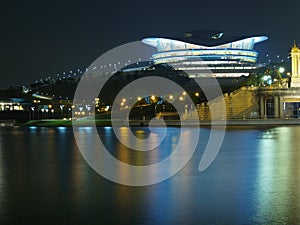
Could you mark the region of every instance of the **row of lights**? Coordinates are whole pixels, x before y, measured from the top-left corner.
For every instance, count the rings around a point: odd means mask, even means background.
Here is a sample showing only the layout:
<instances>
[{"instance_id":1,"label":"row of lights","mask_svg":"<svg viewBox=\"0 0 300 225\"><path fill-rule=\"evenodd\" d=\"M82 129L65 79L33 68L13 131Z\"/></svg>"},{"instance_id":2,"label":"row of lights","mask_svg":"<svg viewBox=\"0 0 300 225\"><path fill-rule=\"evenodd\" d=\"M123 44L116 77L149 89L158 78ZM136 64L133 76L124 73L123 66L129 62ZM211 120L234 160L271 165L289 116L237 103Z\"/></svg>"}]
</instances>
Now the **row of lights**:
<instances>
[{"instance_id":1,"label":"row of lights","mask_svg":"<svg viewBox=\"0 0 300 225\"><path fill-rule=\"evenodd\" d=\"M82 70L78 68L76 71L71 70L68 72L57 73L56 75L57 77L62 76L63 76L63 79L67 78L65 76L69 74L68 78L69 77L72 77L69 75L73 75L73 77L80 75L84 73L83 70ZM98 68L112 68L110 67L114 66L114 69L117 70L117 66L121 65L121 62L119 62L117 63L111 64L111 63L107 65L94 66L92 69L92 70L96 70ZM127 66L127 65L131 64L132 61L129 59L128 61L123 64L123 66ZM137 64L142 61L140 57L136 63ZM54 78L50 76L46 78L45 79L54 79ZM89 70L89 68L87 68L86 67L85 72L88 72ZM152 60L151 56L149 59ZM42 81L44 79L39 79ZM38 81L35 82L38 83Z\"/></svg>"},{"instance_id":2,"label":"row of lights","mask_svg":"<svg viewBox=\"0 0 300 225\"><path fill-rule=\"evenodd\" d=\"M120 107L124 107L128 108L128 106L126 104L126 98L123 98L121 101L120 105L122 106ZM181 101L183 101L185 98L187 94L185 91L181 93L183 94L179 96L178 99ZM172 101L174 100L174 96L170 94L168 97L169 100ZM151 95L150 99L153 101L157 100L156 99L156 96L155 95ZM198 97L200 96L199 92L195 92L194 95L194 96ZM137 97L137 100L140 101L142 100L142 97Z\"/></svg>"},{"instance_id":3,"label":"row of lights","mask_svg":"<svg viewBox=\"0 0 300 225\"><path fill-rule=\"evenodd\" d=\"M15 110L18 111L22 111L24 110L22 106L19 104L17 104L9 102L5 103L1 102L0 105L0 111L11 111Z\"/></svg>"}]
</instances>

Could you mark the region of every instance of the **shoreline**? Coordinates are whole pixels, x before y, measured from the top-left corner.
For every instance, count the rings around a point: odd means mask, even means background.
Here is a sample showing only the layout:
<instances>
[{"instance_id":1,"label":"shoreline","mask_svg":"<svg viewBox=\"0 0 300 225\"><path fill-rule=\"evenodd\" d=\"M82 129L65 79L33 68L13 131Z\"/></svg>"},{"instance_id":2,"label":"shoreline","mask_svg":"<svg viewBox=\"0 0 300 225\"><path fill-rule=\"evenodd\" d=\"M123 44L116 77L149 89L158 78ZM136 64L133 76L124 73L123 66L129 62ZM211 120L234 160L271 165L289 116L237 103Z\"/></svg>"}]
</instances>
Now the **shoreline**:
<instances>
[{"instance_id":1,"label":"shoreline","mask_svg":"<svg viewBox=\"0 0 300 225\"><path fill-rule=\"evenodd\" d=\"M181 127L179 126L188 127L198 126L203 127L212 127L210 126L219 127L234 127L251 126L261 128L259 127L272 126L281 126L300 125L300 119L242 119L238 120L218 120L214 121L200 120L201 121L185 120L181 121L177 120L167 120L163 121L157 120L153 123L151 125L159 127L169 126L172 127ZM101 127L112 126L112 120L102 120L96 119L95 121L91 120L83 120L78 120L74 121L68 120L39 120L29 121L25 123L17 125L23 127L35 126L40 127L72 127L74 122L74 126L93 126L95 123L97 127ZM129 120L126 124L124 120L115 120L114 123L115 126L127 126L129 122L129 126L149 126L149 120Z\"/></svg>"}]
</instances>

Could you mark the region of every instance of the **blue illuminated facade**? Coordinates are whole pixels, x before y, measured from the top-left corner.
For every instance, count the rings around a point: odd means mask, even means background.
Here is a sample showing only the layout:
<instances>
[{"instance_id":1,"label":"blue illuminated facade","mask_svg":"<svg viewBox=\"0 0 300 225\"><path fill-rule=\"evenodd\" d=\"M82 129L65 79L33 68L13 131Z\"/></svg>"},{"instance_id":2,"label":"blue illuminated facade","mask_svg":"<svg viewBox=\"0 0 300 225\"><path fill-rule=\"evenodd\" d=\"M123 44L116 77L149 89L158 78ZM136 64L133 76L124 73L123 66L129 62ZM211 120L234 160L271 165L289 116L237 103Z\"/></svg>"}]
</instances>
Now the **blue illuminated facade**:
<instances>
[{"instance_id":1,"label":"blue illuminated facade","mask_svg":"<svg viewBox=\"0 0 300 225\"><path fill-rule=\"evenodd\" d=\"M154 37L144 38L142 42L157 49L157 53L152 55L153 62L156 64L166 63L177 69L186 71L192 77L214 76L217 77L238 77L242 75L249 75L249 73L257 68L256 61L257 63L258 52L254 50L254 45L269 38L265 36L239 36L227 37L221 32L206 30L202 30L200 31L190 32L185 35L185 37L174 38L162 37Z\"/></svg>"}]
</instances>

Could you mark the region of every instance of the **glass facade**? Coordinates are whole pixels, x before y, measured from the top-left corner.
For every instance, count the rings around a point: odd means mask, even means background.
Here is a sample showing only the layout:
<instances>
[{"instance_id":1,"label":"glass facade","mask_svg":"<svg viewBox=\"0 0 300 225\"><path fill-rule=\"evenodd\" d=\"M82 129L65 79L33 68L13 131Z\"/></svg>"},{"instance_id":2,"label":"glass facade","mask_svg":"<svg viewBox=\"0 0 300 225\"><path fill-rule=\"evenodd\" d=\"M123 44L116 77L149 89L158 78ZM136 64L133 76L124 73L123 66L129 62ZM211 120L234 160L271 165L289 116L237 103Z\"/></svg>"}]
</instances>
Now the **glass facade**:
<instances>
[{"instance_id":1,"label":"glass facade","mask_svg":"<svg viewBox=\"0 0 300 225\"><path fill-rule=\"evenodd\" d=\"M284 102L284 107L283 105L284 113L284 117L287 118L300 118L300 102Z\"/></svg>"}]
</instances>

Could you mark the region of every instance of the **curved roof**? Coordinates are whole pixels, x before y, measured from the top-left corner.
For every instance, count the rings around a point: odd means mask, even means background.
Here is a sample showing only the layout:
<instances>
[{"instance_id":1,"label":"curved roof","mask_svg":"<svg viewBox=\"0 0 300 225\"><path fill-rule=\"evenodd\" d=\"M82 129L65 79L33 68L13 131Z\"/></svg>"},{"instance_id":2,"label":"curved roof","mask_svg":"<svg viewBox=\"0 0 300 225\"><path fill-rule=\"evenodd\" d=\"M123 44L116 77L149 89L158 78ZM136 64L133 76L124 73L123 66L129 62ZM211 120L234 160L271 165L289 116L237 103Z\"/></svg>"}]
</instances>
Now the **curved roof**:
<instances>
[{"instance_id":1,"label":"curved roof","mask_svg":"<svg viewBox=\"0 0 300 225\"><path fill-rule=\"evenodd\" d=\"M197 30L199 31L195 31L187 32L185 36L181 37L147 37L142 40L145 43L155 47L153 41L161 38L166 39L172 40L176 40L192 44L204 46L208 47L212 47L221 45L229 43L246 39L250 38L254 38L254 43L258 43L264 41L268 39L268 37L263 35L253 36L226 36L223 32L211 30Z\"/></svg>"}]
</instances>

